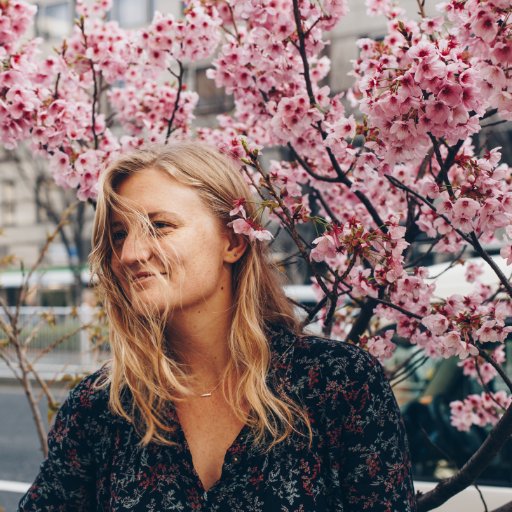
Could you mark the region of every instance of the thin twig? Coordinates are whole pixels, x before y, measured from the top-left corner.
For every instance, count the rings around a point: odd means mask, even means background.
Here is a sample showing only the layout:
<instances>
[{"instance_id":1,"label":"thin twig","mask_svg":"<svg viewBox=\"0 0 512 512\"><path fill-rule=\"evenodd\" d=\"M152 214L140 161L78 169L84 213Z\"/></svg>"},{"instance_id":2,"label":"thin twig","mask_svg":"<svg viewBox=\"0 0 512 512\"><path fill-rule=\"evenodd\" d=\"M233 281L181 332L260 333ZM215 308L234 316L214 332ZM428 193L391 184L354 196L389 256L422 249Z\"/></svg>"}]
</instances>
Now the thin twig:
<instances>
[{"instance_id":1,"label":"thin twig","mask_svg":"<svg viewBox=\"0 0 512 512\"><path fill-rule=\"evenodd\" d=\"M295 24L297 29L299 53L303 64L304 70L303 74L307 92L311 106L314 106L316 103L309 71L309 63L306 50L305 39L305 34L303 30L299 4L299 0L293 0L293 9Z\"/></svg>"},{"instance_id":2,"label":"thin twig","mask_svg":"<svg viewBox=\"0 0 512 512\"><path fill-rule=\"evenodd\" d=\"M409 365L409 364L417 355L421 354L424 350L423 348L418 348L420 349L415 350L408 358L399 365L393 369L393 371L389 373L390 379L392 379L404 368Z\"/></svg>"},{"instance_id":3,"label":"thin twig","mask_svg":"<svg viewBox=\"0 0 512 512\"><path fill-rule=\"evenodd\" d=\"M92 112L91 110L92 121L92 125L91 127L93 135L94 145L94 149L98 149L99 145L99 140L98 135L96 131L96 110L98 103L98 84L96 71L93 59L88 59L92 75L93 83ZM88 45L88 40L87 36L85 32L85 21L83 16L78 23L78 25L82 34L85 48L87 51Z\"/></svg>"},{"instance_id":4,"label":"thin twig","mask_svg":"<svg viewBox=\"0 0 512 512\"><path fill-rule=\"evenodd\" d=\"M289 143L287 145L291 152L293 157L298 161L301 166L306 172L309 175L319 181L334 183L341 183L340 178L338 177L329 177L320 175L316 173L298 153L292 145L293 144Z\"/></svg>"},{"instance_id":5,"label":"thin twig","mask_svg":"<svg viewBox=\"0 0 512 512\"><path fill-rule=\"evenodd\" d=\"M313 192L313 196L317 198L326 212L329 216L331 220L331 222L333 222L339 225L340 223L337 217L323 197L323 196L318 189L313 189L312 194Z\"/></svg>"},{"instance_id":6,"label":"thin twig","mask_svg":"<svg viewBox=\"0 0 512 512\"><path fill-rule=\"evenodd\" d=\"M478 350L480 355L495 369L509 389L512 393L512 381L507 375L503 368L490 356L487 353L484 349L477 345Z\"/></svg>"},{"instance_id":7,"label":"thin twig","mask_svg":"<svg viewBox=\"0 0 512 512\"><path fill-rule=\"evenodd\" d=\"M393 387L408 379L413 373L427 362L430 358L427 356L423 356L423 358L416 362L414 364L406 373L404 373L402 377L397 380L397 378L396 377L392 384Z\"/></svg>"},{"instance_id":8,"label":"thin twig","mask_svg":"<svg viewBox=\"0 0 512 512\"><path fill-rule=\"evenodd\" d=\"M72 331L62 336L47 346L39 352L37 354L31 361L32 366L34 364L47 354L72 337L81 331L87 329L92 326L92 322L87 324L84 324L79 326Z\"/></svg>"},{"instance_id":9,"label":"thin twig","mask_svg":"<svg viewBox=\"0 0 512 512\"><path fill-rule=\"evenodd\" d=\"M177 60L179 71L176 75L170 68L169 70L178 80L176 96L171 116L168 121L167 131L165 139L165 144L167 144L171 135L173 131L173 125L176 114L178 110L182 89L183 83L184 69L181 61Z\"/></svg>"}]
</instances>

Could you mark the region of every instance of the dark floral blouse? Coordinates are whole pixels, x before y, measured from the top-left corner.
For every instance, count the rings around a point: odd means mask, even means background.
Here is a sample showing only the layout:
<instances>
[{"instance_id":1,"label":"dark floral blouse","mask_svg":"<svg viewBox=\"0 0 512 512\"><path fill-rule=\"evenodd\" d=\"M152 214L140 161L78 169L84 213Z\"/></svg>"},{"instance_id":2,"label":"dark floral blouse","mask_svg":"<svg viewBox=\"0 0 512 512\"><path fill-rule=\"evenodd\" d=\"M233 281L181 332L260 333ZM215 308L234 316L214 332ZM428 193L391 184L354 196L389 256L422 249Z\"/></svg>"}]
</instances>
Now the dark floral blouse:
<instances>
[{"instance_id":1,"label":"dark floral blouse","mask_svg":"<svg viewBox=\"0 0 512 512\"><path fill-rule=\"evenodd\" d=\"M139 447L139 438L132 425L110 412L108 406L108 388L97 389L93 386L100 373L87 377L73 390L59 411L49 437L49 457L42 463L39 475L20 503L18 511L135 511L139 512L186 511L243 511L288 512L345 511L408 512L416 510L407 443L398 407L379 363L366 352L350 344L310 336L298 337L282 329L273 329L271 336L272 360L268 376L269 386L275 391L282 389L305 406L310 418L314 436L311 449L307 438L294 434L265 454L254 448L249 427L244 427L226 454L220 479L206 493L193 466L191 454L173 408L169 416L175 424L178 446L169 447L156 444Z\"/></svg>"}]
</instances>

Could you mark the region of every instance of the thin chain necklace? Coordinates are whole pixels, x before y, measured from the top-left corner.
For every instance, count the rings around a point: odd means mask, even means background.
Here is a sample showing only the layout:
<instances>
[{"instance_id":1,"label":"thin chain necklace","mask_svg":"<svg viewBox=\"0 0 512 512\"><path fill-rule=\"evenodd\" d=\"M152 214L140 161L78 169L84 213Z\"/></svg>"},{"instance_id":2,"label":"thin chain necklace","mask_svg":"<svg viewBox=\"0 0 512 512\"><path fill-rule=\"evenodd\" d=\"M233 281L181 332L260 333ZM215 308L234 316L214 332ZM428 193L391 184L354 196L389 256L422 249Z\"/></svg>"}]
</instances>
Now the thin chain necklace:
<instances>
[{"instance_id":1,"label":"thin chain necklace","mask_svg":"<svg viewBox=\"0 0 512 512\"><path fill-rule=\"evenodd\" d=\"M211 397L213 392L219 387L222 381L222 378L218 383L210 392L206 392L199 395L199 397L207 398Z\"/></svg>"}]
</instances>

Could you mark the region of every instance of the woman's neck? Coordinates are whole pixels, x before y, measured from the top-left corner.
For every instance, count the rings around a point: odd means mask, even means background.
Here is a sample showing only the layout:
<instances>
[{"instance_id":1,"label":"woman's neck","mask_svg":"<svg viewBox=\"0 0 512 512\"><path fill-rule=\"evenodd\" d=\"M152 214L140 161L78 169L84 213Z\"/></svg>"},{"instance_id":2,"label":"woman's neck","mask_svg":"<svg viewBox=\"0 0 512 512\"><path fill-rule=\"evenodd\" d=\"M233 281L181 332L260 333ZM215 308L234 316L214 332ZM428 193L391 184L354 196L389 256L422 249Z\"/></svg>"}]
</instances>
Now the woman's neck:
<instances>
[{"instance_id":1,"label":"woman's neck","mask_svg":"<svg viewBox=\"0 0 512 512\"><path fill-rule=\"evenodd\" d=\"M196 377L198 381L206 385L217 384L229 361L229 355L228 339L232 320L229 311L222 311L215 314L198 310L186 315L175 315L168 327L168 340L172 353L177 357L178 361L188 367L190 374Z\"/></svg>"}]
</instances>

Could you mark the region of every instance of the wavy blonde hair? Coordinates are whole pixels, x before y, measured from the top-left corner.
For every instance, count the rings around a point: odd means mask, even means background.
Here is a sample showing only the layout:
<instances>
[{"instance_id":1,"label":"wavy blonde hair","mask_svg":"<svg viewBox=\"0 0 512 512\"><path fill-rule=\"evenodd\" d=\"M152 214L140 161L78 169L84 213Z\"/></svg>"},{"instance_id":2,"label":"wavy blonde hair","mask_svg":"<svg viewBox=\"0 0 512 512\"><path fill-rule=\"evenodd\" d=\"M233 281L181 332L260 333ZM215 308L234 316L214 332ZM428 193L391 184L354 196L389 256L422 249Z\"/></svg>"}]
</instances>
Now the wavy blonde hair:
<instances>
[{"instance_id":1,"label":"wavy blonde hair","mask_svg":"<svg viewBox=\"0 0 512 512\"><path fill-rule=\"evenodd\" d=\"M93 230L90 264L108 315L112 360L105 384L110 383L110 406L113 411L134 424L142 438L141 443L157 442L172 445L172 430L165 418L166 406L191 395L190 376L172 354L165 336L165 319L148 311L146 315L136 314L130 300L112 271L113 241L111 230L112 215L133 216L150 230L149 222L138 212L131 211L116 192L121 182L129 176L151 168L163 171L182 183L195 189L204 203L225 229L231 219L229 213L236 198L247 198L246 210L249 217L255 214L248 187L240 170L231 159L203 143L190 142L159 146L149 146L117 159L102 175ZM299 335L299 328L292 305L283 292L280 275L270 261L267 246L259 241L249 244L243 256L233 265L232 274L234 300L230 333L227 341L231 358L223 374L220 388L237 417L251 426L256 444L268 449L285 439L293 432L308 436L311 443L311 427L307 415L300 406L282 392L277 397L265 383L271 357L267 328L273 324L281 325ZM243 414L243 405L249 405L249 417ZM124 393L128 389L133 399L127 402ZM225 385L236 381L236 387Z\"/></svg>"}]
</instances>

